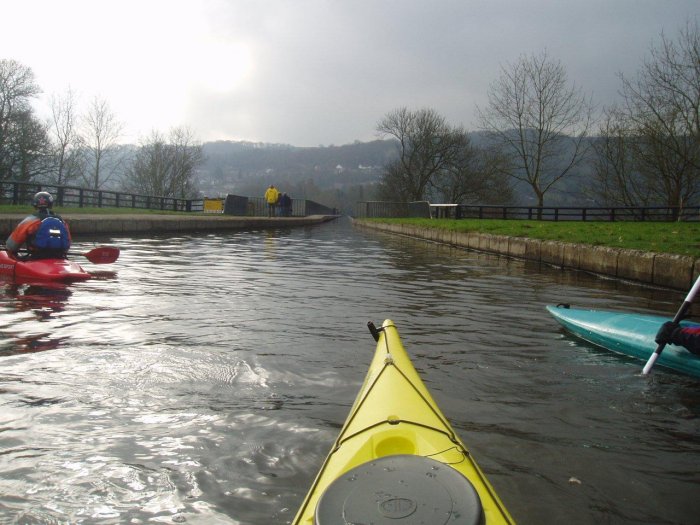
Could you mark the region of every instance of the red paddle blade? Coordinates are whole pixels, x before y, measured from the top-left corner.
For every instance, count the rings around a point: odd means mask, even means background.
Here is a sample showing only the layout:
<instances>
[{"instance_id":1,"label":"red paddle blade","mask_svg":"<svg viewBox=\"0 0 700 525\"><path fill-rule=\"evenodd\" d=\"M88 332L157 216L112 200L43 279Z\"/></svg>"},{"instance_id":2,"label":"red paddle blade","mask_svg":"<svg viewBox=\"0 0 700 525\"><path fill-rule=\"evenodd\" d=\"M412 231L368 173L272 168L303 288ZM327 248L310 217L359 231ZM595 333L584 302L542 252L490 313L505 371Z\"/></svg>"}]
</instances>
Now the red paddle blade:
<instances>
[{"instance_id":1,"label":"red paddle blade","mask_svg":"<svg viewBox=\"0 0 700 525\"><path fill-rule=\"evenodd\" d=\"M91 262L97 264L106 264L115 262L119 256L120 252L119 248L111 247L97 247L86 253L80 254L85 257Z\"/></svg>"}]
</instances>

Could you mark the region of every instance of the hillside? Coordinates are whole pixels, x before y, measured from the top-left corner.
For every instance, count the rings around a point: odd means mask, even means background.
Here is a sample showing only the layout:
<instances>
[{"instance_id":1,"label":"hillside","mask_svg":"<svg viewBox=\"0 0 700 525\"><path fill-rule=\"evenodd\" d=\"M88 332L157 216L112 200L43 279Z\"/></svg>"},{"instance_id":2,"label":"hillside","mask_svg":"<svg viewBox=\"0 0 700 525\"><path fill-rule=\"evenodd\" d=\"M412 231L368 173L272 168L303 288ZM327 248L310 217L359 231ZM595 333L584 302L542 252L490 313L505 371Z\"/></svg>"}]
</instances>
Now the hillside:
<instances>
[{"instance_id":1,"label":"hillside","mask_svg":"<svg viewBox=\"0 0 700 525\"><path fill-rule=\"evenodd\" d=\"M262 196L268 184L273 184L293 197L311 199L341 210L345 213L351 213L357 200L373 200L373 188L381 178L383 167L398 156L398 143L394 140L378 140L366 143L358 142L349 145L303 148L280 144L222 141L203 143L205 162L197 174L197 186L206 197L220 197L230 193L248 196ZM546 205L579 205L586 200L581 191L589 177L589 167L584 166L556 185L547 195ZM531 190L525 183L516 183L518 204L535 205Z\"/></svg>"},{"instance_id":2,"label":"hillside","mask_svg":"<svg viewBox=\"0 0 700 525\"><path fill-rule=\"evenodd\" d=\"M370 198L371 188L380 179L383 166L393 159L397 153L396 142L387 140L379 140L366 143L357 142L353 144L338 146L303 148L286 145L222 141L204 143L203 147L205 162L197 174L197 184L202 193L210 197L222 196L229 193L248 196L262 196L268 184L274 184L294 198L307 198L349 212L355 201Z\"/></svg>"}]
</instances>

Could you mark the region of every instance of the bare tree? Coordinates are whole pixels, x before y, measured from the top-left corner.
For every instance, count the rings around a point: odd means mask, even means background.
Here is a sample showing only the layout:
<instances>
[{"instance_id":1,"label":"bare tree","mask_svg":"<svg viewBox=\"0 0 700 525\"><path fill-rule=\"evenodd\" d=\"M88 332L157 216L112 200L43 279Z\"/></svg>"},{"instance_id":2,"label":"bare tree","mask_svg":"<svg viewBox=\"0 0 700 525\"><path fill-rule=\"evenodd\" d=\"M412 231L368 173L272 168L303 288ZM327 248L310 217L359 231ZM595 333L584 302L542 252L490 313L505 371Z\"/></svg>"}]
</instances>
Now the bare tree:
<instances>
[{"instance_id":1,"label":"bare tree","mask_svg":"<svg viewBox=\"0 0 700 525\"><path fill-rule=\"evenodd\" d=\"M191 197L196 191L193 178L197 167L203 162L204 158L202 146L195 138L192 130L186 127L178 127L170 130L170 143L173 149L174 162L173 165L173 180L171 186L172 195L181 198Z\"/></svg>"},{"instance_id":2,"label":"bare tree","mask_svg":"<svg viewBox=\"0 0 700 525\"><path fill-rule=\"evenodd\" d=\"M650 58L645 61L636 79L628 79L621 75L623 102L622 112L626 133L634 138L631 147L640 172L644 175L655 200L670 206L681 206L697 201L700 191L700 32L697 22L686 25L675 42L662 34L660 46L651 49Z\"/></svg>"},{"instance_id":3,"label":"bare tree","mask_svg":"<svg viewBox=\"0 0 700 525\"><path fill-rule=\"evenodd\" d=\"M609 108L605 113L601 123L598 135L593 142L593 165L594 169L593 180L587 193L597 202L604 205L621 206L646 206L652 203L652 196L646 180L641 174L634 156L635 143L637 138L626 126L623 113L615 108Z\"/></svg>"},{"instance_id":4,"label":"bare tree","mask_svg":"<svg viewBox=\"0 0 700 525\"><path fill-rule=\"evenodd\" d=\"M50 143L47 131L47 126L35 116L31 110L25 110L14 113L11 124L8 130L9 139L6 143L10 154L6 157L9 177L16 181L28 182L38 177L42 177L51 169L50 154Z\"/></svg>"},{"instance_id":5,"label":"bare tree","mask_svg":"<svg viewBox=\"0 0 700 525\"><path fill-rule=\"evenodd\" d=\"M385 199L390 200L416 201L424 200L431 180L438 173L454 162L463 143L465 134L463 130L452 128L445 119L432 109L423 109L416 111L411 111L404 107L388 113L377 125L377 130L381 136L391 136L397 139L399 147L399 159L386 166L383 184Z\"/></svg>"},{"instance_id":6,"label":"bare tree","mask_svg":"<svg viewBox=\"0 0 700 525\"><path fill-rule=\"evenodd\" d=\"M116 161L117 141L121 134L123 126L117 119L105 99L95 97L91 102L82 123L83 132L80 136L81 147L86 151L88 165L87 170L83 175L86 183L93 189L100 189L117 171Z\"/></svg>"},{"instance_id":7,"label":"bare tree","mask_svg":"<svg viewBox=\"0 0 700 525\"><path fill-rule=\"evenodd\" d=\"M14 60L2 59L0 63L0 179L8 179L17 175L17 165L27 159L26 155L36 144L31 145L20 137L35 136L37 125L36 119L31 110L30 101L40 93L40 89L36 83L33 71L29 68ZM24 164L20 171L25 176L29 176L28 165ZM31 129L24 130L23 126L31 125ZM19 148L23 143L25 147L23 152Z\"/></svg>"},{"instance_id":8,"label":"bare tree","mask_svg":"<svg viewBox=\"0 0 700 525\"><path fill-rule=\"evenodd\" d=\"M507 68L502 67L500 78L489 87L488 104L484 109L476 107L481 126L508 157L510 161L505 171L508 175L529 185L536 196L538 206L543 207L545 194L583 160L589 146L585 140L592 122L592 106L589 99L574 86L569 85L565 69L561 63L550 59L545 50L541 55L523 56L513 65Z\"/></svg>"},{"instance_id":9,"label":"bare tree","mask_svg":"<svg viewBox=\"0 0 700 525\"><path fill-rule=\"evenodd\" d=\"M416 199L410 188L410 183L408 174L404 169L400 160L396 159L388 163L384 166L381 178L376 188L376 197L380 200L392 202L408 202L425 199L423 197Z\"/></svg>"},{"instance_id":10,"label":"bare tree","mask_svg":"<svg viewBox=\"0 0 700 525\"><path fill-rule=\"evenodd\" d=\"M514 202L514 195L513 190L504 171L506 160L498 149L492 148L474 146L468 136L454 162L433 178L430 184L443 203L475 204L479 203L494 204L510 204Z\"/></svg>"},{"instance_id":11,"label":"bare tree","mask_svg":"<svg viewBox=\"0 0 700 525\"><path fill-rule=\"evenodd\" d=\"M124 184L129 191L158 196L184 198L192 197L196 192L193 179L196 167L203 161L202 147L194 139L190 130L186 128L175 128L171 130L168 138L155 131L142 143L126 173Z\"/></svg>"},{"instance_id":12,"label":"bare tree","mask_svg":"<svg viewBox=\"0 0 700 525\"><path fill-rule=\"evenodd\" d=\"M51 117L50 126L55 158L55 164L51 182L60 185L64 185L78 177L81 172L81 159L77 129L76 98L75 93L69 88L63 95L51 95Z\"/></svg>"}]
</instances>

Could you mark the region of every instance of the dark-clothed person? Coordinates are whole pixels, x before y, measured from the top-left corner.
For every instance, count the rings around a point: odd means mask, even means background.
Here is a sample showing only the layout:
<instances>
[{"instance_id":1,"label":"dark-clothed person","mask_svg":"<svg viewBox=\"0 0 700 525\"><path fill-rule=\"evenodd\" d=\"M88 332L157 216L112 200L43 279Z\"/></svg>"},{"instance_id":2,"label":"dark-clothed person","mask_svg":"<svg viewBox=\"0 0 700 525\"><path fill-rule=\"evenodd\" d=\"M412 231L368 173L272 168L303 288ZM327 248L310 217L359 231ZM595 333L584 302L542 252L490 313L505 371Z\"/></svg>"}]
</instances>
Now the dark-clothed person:
<instances>
[{"instance_id":1,"label":"dark-clothed person","mask_svg":"<svg viewBox=\"0 0 700 525\"><path fill-rule=\"evenodd\" d=\"M700 326L682 326L672 321L668 321L662 325L657 334L655 340L657 344L670 344L682 346L692 353L700 356Z\"/></svg>"},{"instance_id":2,"label":"dark-clothed person","mask_svg":"<svg viewBox=\"0 0 700 525\"><path fill-rule=\"evenodd\" d=\"M291 216L292 206L292 200L290 196L285 192L280 196L279 205L280 205L281 215L287 217Z\"/></svg>"}]
</instances>

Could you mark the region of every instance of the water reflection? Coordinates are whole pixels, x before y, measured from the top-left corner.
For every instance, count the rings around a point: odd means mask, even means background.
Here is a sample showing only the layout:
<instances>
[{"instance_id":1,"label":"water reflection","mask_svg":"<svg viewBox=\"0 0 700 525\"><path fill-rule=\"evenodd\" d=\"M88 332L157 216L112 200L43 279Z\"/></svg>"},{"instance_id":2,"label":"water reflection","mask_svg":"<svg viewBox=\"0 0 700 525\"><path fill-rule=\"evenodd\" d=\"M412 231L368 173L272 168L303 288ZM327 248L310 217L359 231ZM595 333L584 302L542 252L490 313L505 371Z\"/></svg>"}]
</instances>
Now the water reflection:
<instances>
[{"instance_id":1,"label":"water reflection","mask_svg":"<svg viewBox=\"0 0 700 525\"><path fill-rule=\"evenodd\" d=\"M122 249L114 274L72 285L61 292L2 287L0 303L0 522L181 523L288 524L338 431L361 384L374 347L365 323L392 318L427 385L520 523L694 523L698 514L696 474L700 454L697 381L660 370L643 379L638 364L570 338L544 310L544 304L567 302L582 307L673 313L683 294L393 236L355 230L344 222L299 229L149 237L119 236L108 241ZM41 352L27 350L51 343Z\"/></svg>"},{"instance_id":2,"label":"water reflection","mask_svg":"<svg viewBox=\"0 0 700 525\"><path fill-rule=\"evenodd\" d=\"M55 350L65 343L66 337L51 333L50 325L52 318L64 312L70 299L72 292L67 285L58 283L24 284L18 284L11 282L3 282L0 290L0 294L3 298L0 302L0 307L7 311L12 310L14 314L4 313L3 317L7 321L1 330L0 347L0 356L25 353L42 352L48 350ZM28 332L23 331L22 327L33 320L42 323Z\"/></svg>"},{"instance_id":3,"label":"water reflection","mask_svg":"<svg viewBox=\"0 0 700 525\"><path fill-rule=\"evenodd\" d=\"M36 313L38 319L46 319L53 313L64 311L67 302L71 296L72 292L69 285L62 283L18 284L10 282L3 285L1 293L7 297L14 299L11 304L19 311L32 311Z\"/></svg>"}]
</instances>

